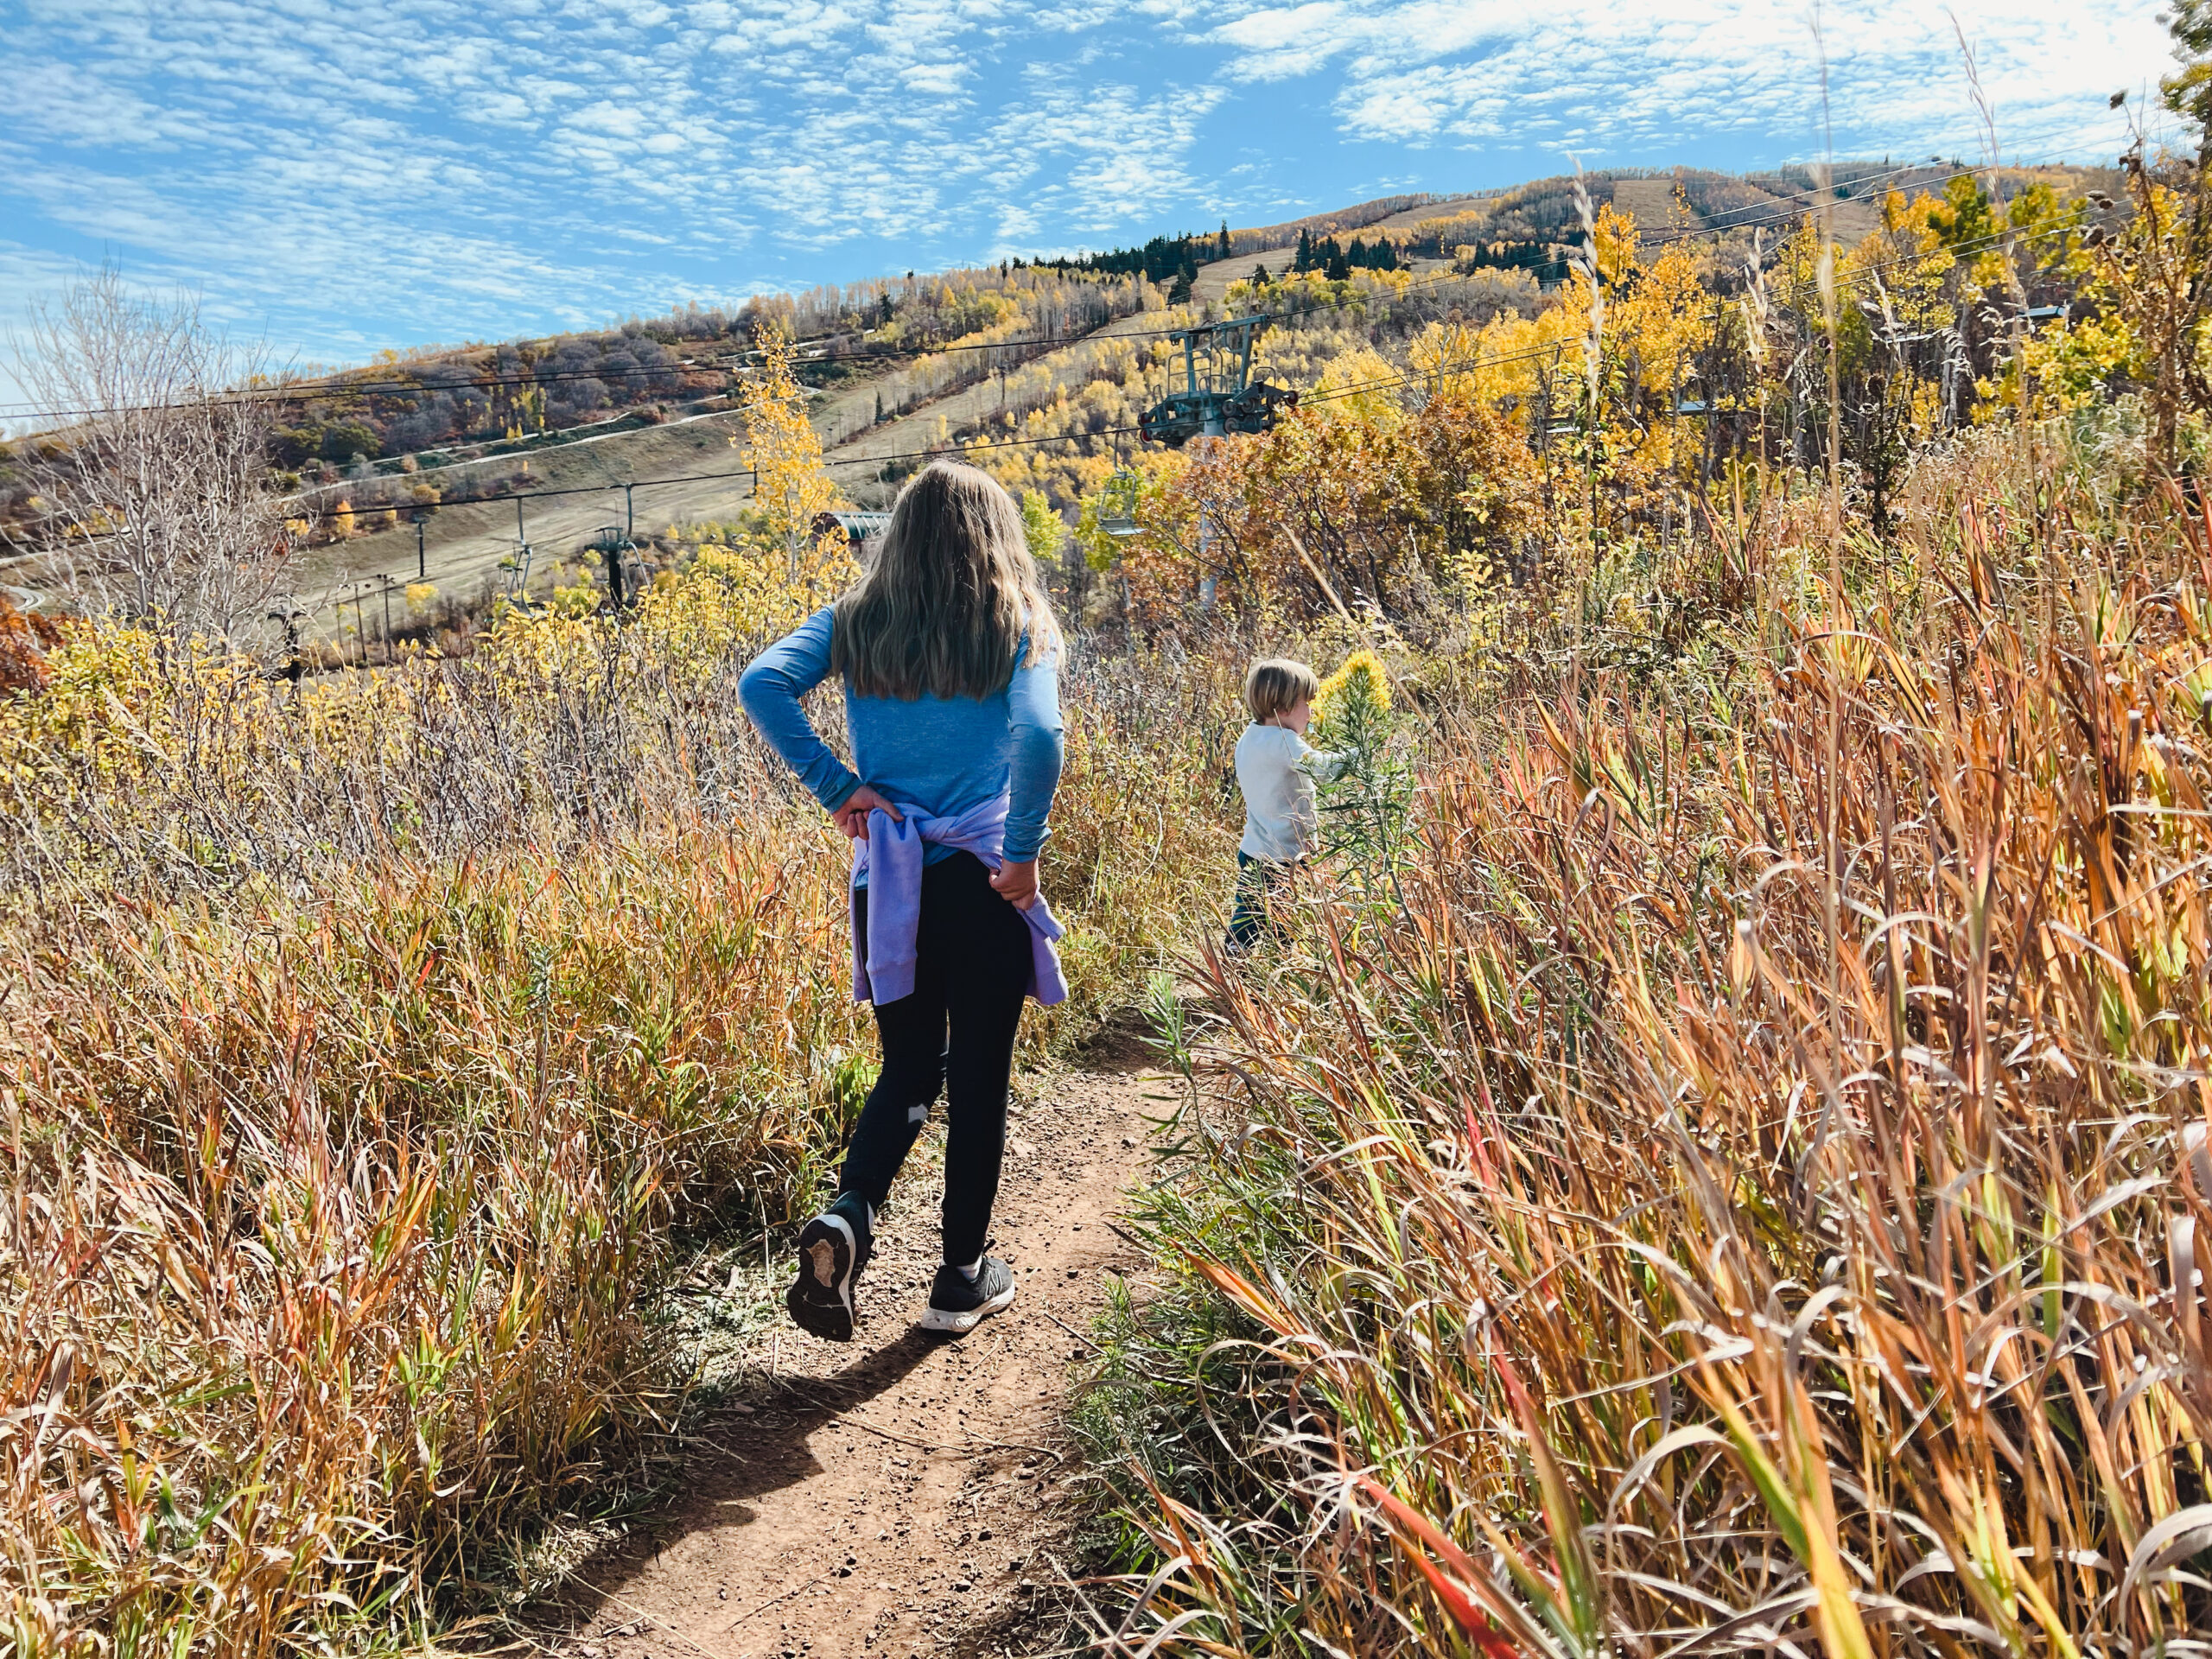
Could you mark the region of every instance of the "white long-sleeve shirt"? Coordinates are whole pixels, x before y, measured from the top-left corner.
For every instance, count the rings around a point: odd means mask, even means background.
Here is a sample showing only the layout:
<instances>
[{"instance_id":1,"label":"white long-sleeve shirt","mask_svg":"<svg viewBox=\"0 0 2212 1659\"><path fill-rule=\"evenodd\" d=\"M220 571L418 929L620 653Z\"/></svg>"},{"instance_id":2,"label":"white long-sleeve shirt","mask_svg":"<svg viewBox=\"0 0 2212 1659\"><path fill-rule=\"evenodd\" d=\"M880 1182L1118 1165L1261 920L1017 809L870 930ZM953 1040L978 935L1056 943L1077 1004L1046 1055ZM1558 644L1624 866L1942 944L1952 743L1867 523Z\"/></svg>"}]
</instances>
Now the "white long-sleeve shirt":
<instances>
[{"instance_id":1,"label":"white long-sleeve shirt","mask_svg":"<svg viewBox=\"0 0 2212 1659\"><path fill-rule=\"evenodd\" d=\"M1249 727L1236 743L1235 764L1238 784L1246 805L1246 821L1240 849L1249 857L1288 863L1311 852L1318 840L1315 779L1330 779L1343 767L1344 756L1312 749L1299 734L1287 728L1254 723Z\"/></svg>"}]
</instances>

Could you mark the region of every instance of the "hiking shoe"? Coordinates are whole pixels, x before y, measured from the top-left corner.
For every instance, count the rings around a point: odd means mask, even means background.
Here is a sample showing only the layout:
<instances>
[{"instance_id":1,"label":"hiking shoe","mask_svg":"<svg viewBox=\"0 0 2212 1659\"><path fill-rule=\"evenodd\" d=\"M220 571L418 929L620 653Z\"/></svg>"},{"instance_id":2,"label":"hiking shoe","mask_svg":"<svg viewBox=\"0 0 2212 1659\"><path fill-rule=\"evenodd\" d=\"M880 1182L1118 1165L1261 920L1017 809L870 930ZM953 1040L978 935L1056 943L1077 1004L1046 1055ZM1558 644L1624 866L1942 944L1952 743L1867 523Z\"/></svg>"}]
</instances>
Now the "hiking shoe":
<instances>
[{"instance_id":1,"label":"hiking shoe","mask_svg":"<svg viewBox=\"0 0 2212 1659\"><path fill-rule=\"evenodd\" d=\"M809 1332L833 1341L850 1341L855 1324L855 1293L859 1274L872 1254L871 1230L863 1212L834 1206L809 1223L798 1236L797 1279L786 1294L786 1306L794 1322Z\"/></svg>"},{"instance_id":2,"label":"hiking shoe","mask_svg":"<svg viewBox=\"0 0 2212 1659\"><path fill-rule=\"evenodd\" d=\"M986 1255L973 1281L957 1267L942 1265L936 1275L928 1307L920 1322L924 1330L963 1336L988 1316L1007 1309L1015 1299L1015 1286L1010 1266L1000 1258Z\"/></svg>"}]
</instances>

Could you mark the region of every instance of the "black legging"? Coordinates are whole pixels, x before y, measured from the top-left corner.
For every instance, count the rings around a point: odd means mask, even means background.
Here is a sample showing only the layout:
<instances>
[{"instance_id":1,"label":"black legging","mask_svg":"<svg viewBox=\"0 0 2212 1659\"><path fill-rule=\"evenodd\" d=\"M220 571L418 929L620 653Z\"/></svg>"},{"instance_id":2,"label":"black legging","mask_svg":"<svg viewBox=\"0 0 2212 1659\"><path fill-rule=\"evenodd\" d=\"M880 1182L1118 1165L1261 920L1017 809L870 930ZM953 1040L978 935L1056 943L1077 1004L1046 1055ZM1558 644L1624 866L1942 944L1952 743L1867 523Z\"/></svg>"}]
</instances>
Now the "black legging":
<instances>
[{"instance_id":1,"label":"black legging","mask_svg":"<svg viewBox=\"0 0 2212 1659\"><path fill-rule=\"evenodd\" d=\"M982 1255L1001 1171L1013 1051L1032 969L1031 932L1015 907L990 887L988 868L971 854L959 853L926 867L923 875L914 991L874 1010L883 1048L883 1066L849 1142L839 1186L880 1207L925 1120L928 1106L944 1085L948 1101L943 1228L944 1261L967 1266ZM855 906L855 924L866 938L866 891Z\"/></svg>"}]
</instances>

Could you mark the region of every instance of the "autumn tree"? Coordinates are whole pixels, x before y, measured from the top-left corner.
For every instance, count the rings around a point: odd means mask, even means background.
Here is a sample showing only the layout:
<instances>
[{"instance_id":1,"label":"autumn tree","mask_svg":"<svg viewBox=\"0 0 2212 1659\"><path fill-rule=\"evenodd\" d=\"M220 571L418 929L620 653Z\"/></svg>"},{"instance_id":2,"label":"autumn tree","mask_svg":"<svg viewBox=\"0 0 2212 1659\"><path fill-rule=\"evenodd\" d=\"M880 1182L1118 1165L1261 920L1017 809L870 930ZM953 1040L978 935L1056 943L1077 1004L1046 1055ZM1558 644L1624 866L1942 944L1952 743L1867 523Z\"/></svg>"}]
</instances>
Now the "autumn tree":
<instances>
[{"instance_id":1,"label":"autumn tree","mask_svg":"<svg viewBox=\"0 0 2212 1659\"><path fill-rule=\"evenodd\" d=\"M2151 416L2152 454L2158 467L2171 474L2178 463L2180 417L2183 410L2212 414L2212 379L2204 370L2201 347L2207 327L2212 326L2212 0L2179 0L2164 16L2174 41L2178 69L2159 84L2165 105L2196 128L2197 152L2193 162L2155 156L2141 124L2120 161L2131 211L2115 233L2101 238L2101 291L2128 335Z\"/></svg>"},{"instance_id":2,"label":"autumn tree","mask_svg":"<svg viewBox=\"0 0 2212 1659\"><path fill-rule=\"evenodd\" d=\"M1367 603L1416 629L1442 598L1462 594L1496 578L1516 540L1533 524L1536 496L1534 464L1518 427L1464 385L1447 385L1406 403L1381 391L1294 410L1269 433L1198 445L1139 499L1140 531L1118 550L1140 612L1162 620L1192 601L1205 577L1215 577L1219 603L1233 606L1273 602L1315 617ZM1374 363L1349 362L1338 373L1351 385L1371 378Z\"/></svg>"},{"instance_id":3,"label":"autumn tree","mask_svg":"<svg viewBox=\"0 0 2212 1659\"><path fill-rule=\"evenodd\" d=\"M813 526L819 515L839 504L840 493L823 469L822 444L808 417L805 393L793 373L791 336L771 323L755 334L762 364L743 387L741 406L750 467L754 470L753 498L765 538L785 553L787 580L795 586L801 578L802 552L814 542Z\"/></svg>"},{"instance_id":4,"label":"autumn tree","mask_svg":"<svg viewBox=\"0 0 2212 1659\"><path fill-rule=\"evenodd\" d=\"M1041 570L1050 570L1058 558L1068 535L1065 524L1043 493L1027 489L1020 496L1020 512L1025 539L1029 552Z\"/></svg>"},{"instance_id":5,"label":"autumn tree","mask_svg":"<svg viewBox=\"0 0 2212 1659\"><path fill-rule=\"evenodd\" d=\"M60 413L65 423L26 448L32 486L51 509L43 530L55 583L80 606L246 644L289 563L302 510L279 499L270 485L269 404L251 393L269 380L266 364L208 330L193 298L148 299L132 295L114 267L73 284L55 304L34 307L29 336L18 352L20 376L41 404Z\"/></svg>"}]
</instances>

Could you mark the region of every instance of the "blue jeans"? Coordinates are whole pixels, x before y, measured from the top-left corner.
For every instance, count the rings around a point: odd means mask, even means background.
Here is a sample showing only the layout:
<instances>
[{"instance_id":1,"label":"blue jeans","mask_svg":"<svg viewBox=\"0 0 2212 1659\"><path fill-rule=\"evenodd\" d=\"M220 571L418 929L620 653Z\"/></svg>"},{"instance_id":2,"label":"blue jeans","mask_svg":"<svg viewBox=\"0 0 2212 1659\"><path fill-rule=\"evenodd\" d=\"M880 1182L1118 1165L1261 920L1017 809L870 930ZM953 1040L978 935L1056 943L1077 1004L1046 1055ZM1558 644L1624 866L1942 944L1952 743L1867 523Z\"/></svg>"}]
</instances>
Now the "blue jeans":
<instances>
[{"instance_id":1,"label":"blue jeans","mask_svg":"<svg viewBox=\"0 0 2212 1659\"><path fill-rule=\"evenodd\" d=\"M1285 884L1294 866L1249 855L1240 849L1237 853L1238 874L1233 912L1224 945L1228 954L1241 955L1253 950L1263 935L1271 938L1281 938L1281 927L1268 913L1268 899L1274 890Z\"/></svg>"}]
</instances>

